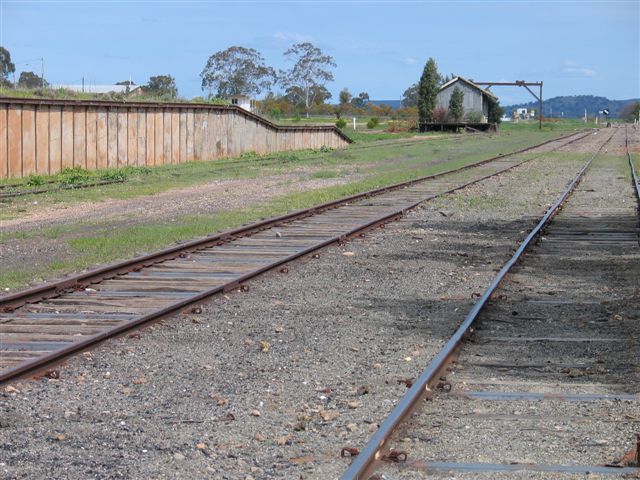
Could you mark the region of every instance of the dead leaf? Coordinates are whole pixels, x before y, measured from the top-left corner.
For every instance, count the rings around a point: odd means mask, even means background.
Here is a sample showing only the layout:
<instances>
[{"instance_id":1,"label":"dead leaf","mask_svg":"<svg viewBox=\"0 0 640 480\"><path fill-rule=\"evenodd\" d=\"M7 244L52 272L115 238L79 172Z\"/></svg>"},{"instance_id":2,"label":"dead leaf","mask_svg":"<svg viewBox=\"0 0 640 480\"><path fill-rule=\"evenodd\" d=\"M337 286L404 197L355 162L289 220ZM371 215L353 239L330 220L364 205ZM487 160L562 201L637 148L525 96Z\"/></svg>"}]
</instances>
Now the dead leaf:
<instances>
[{"instance_id":1,"label":"dead leaf","mask_svg":"<svg viewBox=\"0 0 640 480\"><path fill-rule=\"evenodd\" d=\"M55 437L57 441L64 441L66 439L66 435L62 434L60 434Z\"/></svg>"},{"instance_id":2,"label":"dead leaf","mask_svg":"<svg viewBox=\"0 0 640 480\"><path fill-rule=\"evenodd\" d=\"M265 438L262 434L258 433L256 433L255 437L254 437L256 441L262 442L266 440L266 436Z\"/></svg>"},{"instance_id":3,"label":"dead leaf","mask_svg":"<svg viewBox=\"0 0 640 480\"><path fill-rule=\"evenodd\" d=\"M270 348L270 344L268 341L264 340L262 341L260 341L260 350L265 353L269 352Z\"/></svg>"},{"instance_id":4,"label":"dead leaf","mask_svg":"<svg viewBox=\"0 0 640 480\"><path fill-rule=\"evenodd\" d=\"M274 331L277 333L282 333L284 330L284 326L280 325L276 325L274 328Z\"/></svg>"},{"instance_id":5,"label":"dead leaf","mask_svg":"<svg viewBox=\"0 0 640 480\"><path fill-rule=\"evenodd\" d=\"M16 388L12 386L9 386L5 387L5 392L10 393L20 393L20 391Z\"/></svg>"},{"instance_id":6,"label":"dead leaf","mask_svg":"<svg viewBox=\"0 0 640 480\"><path fill-rule=\"evenodd\" d=\"M259 411L255 409L250 411L250 415L254 417L260 417L261 415L260 411Z\"/></svg>"},{"instance_id":7,"label":"dead leaf","mask_svg":"<svg viewBox=\"0 0 640 480\"><path fill-rule=\"evenodd\" d=\"M351 401L347 403L348 408L351 409L357 409L360 405L360 403L355 401Z\"/></svg>"},{"instance_id":8,"label":"dead leaf","mask_svg":"<svg viewBox=\"0 0 640 480\"><path fill-rule=\"evenodd\" d=\"M196 446L196 448L200 450L204 450L206 447L207 446L203 443L198 443Z\"/></svg>"},{"instance_id":9,"label":"dead leaf","mask_svg":"<svg viewBox=\"0 0 640 480\"><path fill-rule=\"evenodd\" d=\"M223 406L228 404L229 400L216 393L212 393L214 394L210 394L210 398L211 398L215 401L218 406Z\"/></svg>"},{"instance_id":10,"label":"dead leaf","mask_svg":"<svg viewBox=\"0 0 640 480\"><path fill-rule=\"evenodd\" d=\"M343 256L353 256L355 255L354 252L353 252L347 251L349 252L345 252L344 251Z\"/></svg>"},{"instance_id":11,"label":"dead leaf","mask_svg":"<svg viewBox=\"0 0 640 480\"><path fill-rule=\"evenodd\" d=\"M334 410L320 410L318 413L321 418L325 421L331 421L339 416L340 414L338 411Z\"/></svg>"},{"instance_id":12,"label":"dead leaf","mask_svg":"<svg viewBox=\"0 0 640 480\"><path fill-rule=\"evenodd\" d=\"M276 441L277 445L282 446L289 444L291 441L292 437L291 435L288 435L284 436L278 437Z\"/></svg>"},{"instance_id":13,"label":"dead leaf","mask_svg":"<svg viewBox=\"0 0 640 480\"><path fill-rule=\"evenodd\" d=\"M149 381L143 376L142 376L138 378L134 380L133 379L133 384L138 385L145 384Z\"/></svg>"}]
</instances>

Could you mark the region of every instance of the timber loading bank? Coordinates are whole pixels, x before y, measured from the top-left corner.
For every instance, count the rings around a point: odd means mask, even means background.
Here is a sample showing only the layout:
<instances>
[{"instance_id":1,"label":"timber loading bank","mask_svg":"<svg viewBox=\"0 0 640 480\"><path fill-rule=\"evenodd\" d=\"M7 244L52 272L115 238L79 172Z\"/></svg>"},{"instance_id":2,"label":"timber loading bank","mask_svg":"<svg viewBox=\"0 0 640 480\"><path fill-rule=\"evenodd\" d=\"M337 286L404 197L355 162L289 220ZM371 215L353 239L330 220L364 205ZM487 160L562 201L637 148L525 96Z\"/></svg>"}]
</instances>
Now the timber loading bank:
<instances>
[{"instance_id":1,"label":"timber loading bank","mask_svg":"<svg viewBox=\"0 0 640 480\"><path fill-rule=\"evenodd\" d=\"M238 156L246 152L265 154L291 150L346 147L352 141L334 125L292 126L280 126L235 105L216 105L192 103L166 103L56 100L0 98L0 178L18 178L33 175L52 175L66 168L78 167L90 170L128 166L152 166Z\"/></svg>"}]
</instances>

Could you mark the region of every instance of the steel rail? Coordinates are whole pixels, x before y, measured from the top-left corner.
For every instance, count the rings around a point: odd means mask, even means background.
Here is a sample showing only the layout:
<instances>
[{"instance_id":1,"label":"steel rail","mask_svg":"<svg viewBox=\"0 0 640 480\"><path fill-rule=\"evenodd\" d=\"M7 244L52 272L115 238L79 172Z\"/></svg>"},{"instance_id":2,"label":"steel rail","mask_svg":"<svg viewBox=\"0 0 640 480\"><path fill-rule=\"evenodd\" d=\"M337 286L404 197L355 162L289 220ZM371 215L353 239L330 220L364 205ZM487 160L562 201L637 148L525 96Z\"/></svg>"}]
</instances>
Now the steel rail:
<instances>
[{"instance_id":1,"label":"steel rail","mask_svg":"<svg viewBox=\"0 0 640 480\"><path fill-rule=\"evenodd\" d=\"M537 156L516 163L484 176L462 184L458 184L444 191L430 195L408 204L406 202L400 209L375 218L368 223L359 225L351 231L341 232L337 235L304 249L294 252L289 256L273 261L259 269L254 269L242 276L237 277L221 285L217 285L176 302L130 320L113 328L108 329L93 335L47 354L19 364L12 368L3 370L0 374L0 384L8 382L43 370L81 351L89 349L109 338L115 337L149 322L154 321L219 292L235 288L245 281L251 278L332 243L338 242L357 233L377 225L385 223L401 216L408 210L427 200L452 192L491 177L537 158ZM186 254L184 244L171 249L170 255L165 255L165 260ZM257 231L266 229L275 225L272 220L259 223L262 227ZM565 142L563 146L585 137L586 134ZM121 270L111 271L108 278L114 278ZM254 233L253 226L239 228L243 232L248 228ZM226 240L243 237L241 234L236 237L229 235ZM220 240L213 245L225 244L225 240ZM123 271L127 273L132 270L131 265ZM149 262L151 266L159 261L156 257L156 261ZM431 178L443 175L445 173L427 177ZM385 188L377 190L383 192L390 189ZM61 289L58 293L62 295L66 292ZM32 303L38 301L31 298ZM339 203L344 204L344 200Z\"/></svg>"},{"instance_id":2,"label":"steel rail","mask_svg":"<svg viewBox=\"0 0 640 480\"><path fill-rule=\"evenodd\" d=\"M630 166L635 193L638 201L638 208L640 213L640 178L639 178L630 152L628 138L628 128L629 127L625 126L625 143L628 160Z\"/></svg>"},{"instance_id":3,"label":"steel rail","mask_svg":"<svg viewBox=\"0 0 640 480\"><path fill-rule=\"evenodd\" d=\"M213 245L219 244L266 229L279 224L308 216L349 203L413 185L428 180L469 169L507 157L515 155L558 141L582 134L564 145L580 140L590 133L579 132L546 141L536 145L505 154L499 155L461 167L353 195L308 208L295 211L282 215L188 242L163 249L150 254L100 267L71 277L17 292L8 295L0 296L0 311L10 311L22 305L57 296L69 290L77 289L110 278L174 258L181 254L192 252Z\"/></svg>"},{"instance_id":4,"label":"steel rail","mask_svg":"<svg viewBox=\"0 0 640 480\"><path fill-rule=\"evenodd\" d=\"M401 209L392 212L321 242L257 269L224 284L216 286L152 312L94 335L88 336L83 340L11 368L0 371L0 385L41 371L45 368L58 363L82 351L87 350L107 339L118 336L138 327L178 311L189 305L196 303L208 297L237 287L243 282L331 244L341 241L367 229L393 220L400 217L413 208L425 201L454 192L512 169L533 159L528 159L500 170L458 185L439 193L428 196L405 206Z\"/></svg>"},{"instance_id":5,"label":"steel rail","mask_svg":"<svg viewBox=\"0 0 640 480\"><path fill-rule=\"evenodd\" d=\"M495 291L512 268L518 261L528 247L537 237L549 220L559 211L566 200L575 189L594 160L615 135L615 130L610 137L601 145L580 170L562 194L543 216L522 242L513 255L504 265L472 308L456 331L416 380L408 391L385 419L379 428L363 449L354 459L350 466L341 477L341 480L357 480L368 479L382 459L388 441L396 429L419 405L437 381L453 356L457 353L464 338L473 332L473 327L479 315Z\"/></svg>"}]
</instances>

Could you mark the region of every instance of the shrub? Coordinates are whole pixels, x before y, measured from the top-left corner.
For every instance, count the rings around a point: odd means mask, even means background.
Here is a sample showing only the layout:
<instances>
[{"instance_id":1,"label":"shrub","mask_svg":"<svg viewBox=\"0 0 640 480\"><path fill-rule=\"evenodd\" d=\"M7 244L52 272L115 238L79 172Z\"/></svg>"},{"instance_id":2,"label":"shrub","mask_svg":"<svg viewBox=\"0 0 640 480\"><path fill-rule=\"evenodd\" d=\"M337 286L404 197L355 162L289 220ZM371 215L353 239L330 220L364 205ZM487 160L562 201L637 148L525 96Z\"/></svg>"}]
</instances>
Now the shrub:
<instances>
[{"instance_id":1,"label":"shrub","mask_svg":"<svg viewBox=\"0 0 640 480\"><path fill-rule=\"evenodd\" d=\"M336 121L336 126L341 129L343 129L346 127L347 123L344 119L341 118Z\"/></svg>"},{"instance_id":2,"label":"shrub","mask_svg":"<svg viewBox=\"0 0 640 480\"><path fill-rule=\"evenodd\" d=\"M279 121L282 116L282 112L280 108L278 107L273 107L269 112L270 117Z\"/></svg>"},{"instance_id":3,"label":"shrub","mask_svg":"<svg viewBox=\"0 0 640 480\"><path fill-rule=\"evenodd\" d=\"M30 174L26 182L27 185L32 187L39 186L43 185L45 182L42 176L32 174L31 176Z\"/></svg>"},{"instance_id":4,"label":"shrub","mask_svg":"<svg viewBox=\"0 0 640 480\"><path fill-rule=\"evenodd\" d=\"M371 117L367 123L367 128L370 129L374 129L379 123L379 118L377 117Z\"/></svg>"},{"instance_id":5,"label":"shrub","mask_svg":"<svg viewBox=\"0 0 640 480\"><path fill-rule=\"evenodd\" d=\"M88 171L78 167L73 168L67 168L63 169L60 173L61 181L65 184L72 185L84 183L88 180L90 175Z\"/></svg>"},{"instance_id":6,"label":"shrub","mask_svg":"<svg viewBox=\"0 0 640 480\"><path fill-rule=\"evenodd\" d=\"M299 112L296 111L294 114L293 119L293 121L298 122L301 120L301 116L300 116Z\"/></svg>"},{"instance_id":7,"label":"shrub","mask_svg":"<svg viewBox=\"0 0 640 480\"><path fill-rule=\"evenodd\" d=\"M477 123L481 122L482 118L482 116L481 112L475 111L471 111L466 114L466 121L470 123Z\"/></svg>"},{"instance_id":8,"label":"shrub","mask_svg":"<svg viewBox=\"0 0 640 480\"><path fill-rule=\"evenodd\" d=\"M448 115L448 109L442 106L438 106L434 108L433 113L433 119L435 123L445 123Z\"/></svg>"}]
</instances>

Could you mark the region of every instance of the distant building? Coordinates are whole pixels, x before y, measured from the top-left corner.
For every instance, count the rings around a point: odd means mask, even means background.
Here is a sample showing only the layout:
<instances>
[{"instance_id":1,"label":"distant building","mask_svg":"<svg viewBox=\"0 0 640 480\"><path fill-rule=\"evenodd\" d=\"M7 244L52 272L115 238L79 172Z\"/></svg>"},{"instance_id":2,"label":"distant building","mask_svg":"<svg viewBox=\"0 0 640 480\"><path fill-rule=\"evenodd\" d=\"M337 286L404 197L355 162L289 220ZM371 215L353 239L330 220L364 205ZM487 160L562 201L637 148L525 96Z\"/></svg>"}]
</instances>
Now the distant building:
<instances>
[{"instance_id":1,"label":"distant building","mask_svg":"<svg viewBox=\"0 0 640 480\"><path fill-rule=\"evenodd\" d=\"M255 109L255 100L252 100L249 96L243 95L232 95L228 99L232 105L236 105L250 112Z\"/></svg>"},{"instance_id":2,"label":"distant building","mask_svg":"<svg viewBox=\"0 0 640 480\"><path fill-rule=\"evenodd\" d=\"M470 113L475 112L479 113L481 118L481 123L488 123L488 117L489 100L497 101L497 97L491 92L478 86L471 81L460 77L456 77L441 86L436 98L436 105L448 109L450 100L454 90L457 86L464 94L463 105L465 117Z\"/></svg>"}]
</instances>

